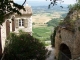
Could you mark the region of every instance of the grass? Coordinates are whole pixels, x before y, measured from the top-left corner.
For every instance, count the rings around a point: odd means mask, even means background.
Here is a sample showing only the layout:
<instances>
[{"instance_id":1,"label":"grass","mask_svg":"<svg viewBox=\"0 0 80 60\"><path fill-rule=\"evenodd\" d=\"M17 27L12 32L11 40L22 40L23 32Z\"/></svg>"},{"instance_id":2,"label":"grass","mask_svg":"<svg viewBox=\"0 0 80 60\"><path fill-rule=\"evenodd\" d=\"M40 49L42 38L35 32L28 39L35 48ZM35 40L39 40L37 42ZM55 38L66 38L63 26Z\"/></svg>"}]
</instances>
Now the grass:
<instances>
[{"instance_id":1,"label":"grass","mask_svg":"<svg viewBox=\"0 0 80 60\"><path fill-rule=\"evenodd\" d=\"M33 36L41 40L42 41L50 40L50 38L52 27L33 27Z\"/></svg>"}]
</instances>

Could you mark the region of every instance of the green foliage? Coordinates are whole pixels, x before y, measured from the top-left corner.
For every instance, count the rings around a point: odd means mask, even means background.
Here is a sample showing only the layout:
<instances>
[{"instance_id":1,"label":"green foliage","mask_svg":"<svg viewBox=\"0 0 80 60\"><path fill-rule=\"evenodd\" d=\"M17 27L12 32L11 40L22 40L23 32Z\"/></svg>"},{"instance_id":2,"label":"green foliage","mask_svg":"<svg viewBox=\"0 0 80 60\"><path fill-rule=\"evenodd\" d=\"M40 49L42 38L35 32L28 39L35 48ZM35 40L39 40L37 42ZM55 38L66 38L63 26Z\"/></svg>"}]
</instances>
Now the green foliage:
<instances>
[{"instance_id":1,"label":"green foliage","mask_svg":"<svg viewBox=\"0 0 80 60\"><path fill-rule=\"evenodd\" d=\"M74 29L75 23L76 20L71 20L70 18L68 19L67 17L66 19L59 22L59 26L61 26L65 28L67 30L72 31L70 32L75 32L75 27Z\"/></svg>"},{"instance_id":2,"label":"green foliage","mask_svg":"<svg viewBox=\"0 0 80 60\"><path fill-rule=\"evenodd\" d=\"M80 31L80 27L78 27L79 32Z\"/></svg>"},{"instance_id":3,"label":"green foliage","mask_svg":"<svg viewBox=\"0 0 80 60\"><path fill-rule=\"evenodd\" d=\"M69 10L74 10L72 11L76 10L80 10L80 0L77 0L77 3L76 3L72 5L71 4L67 7L69 7Z\"/></svg>"},{"instance_id":4,"label":"green foliage","mask_svg":"<svg viewBox=\"0 0 80 60\"><path fill-rule=\"evenodd\" d=\"M26 0L24 2L22 5L20 5L16 3L12 0L0 0L0 24L2 24L5 20L6 17L10 17L8 16L14 13L18 13L20 16L21 14L19 10L21 9L25 10L23 6L26 1Z\"/></svg>"},{"instance_id":5,"label":"green foliage","mask_svg":"<svg viewBox=\"0 0 80 60\"><path fill-rule=\"evenodd\" d=\"M56 18L57 19L53 19L48 22L47 21L48 26L53 26L54 27L58 26L60 19Z\"/></svg>"},{"instance_id":6,"label":"green foliage","mask_svg":"<svg viewBox=\"0 0 80 60\"><path fill-rule=\"evenodd\" d=\"M54 31L51 35L50 37L51 39L51 44L53 48L55 45L55 40L56 32L56 28L55 26Z\"/></svg>"},{"instance_id":7,"label":"green foliage","mask_svg":"<svg viewBox=\"0 0 80 60\"><path fill-rule=\"evenodd\" d=\"M32 25L35 25L35 22L33 22Z\"/></svg>"},{"instance_id":8,"label":"green foliage","mask_svg":"<svg viewBox=\"0 0 80 60\"><path fill-rule=\"evenodd\" d=\"M19 30L19 34L21 34L25 33L23 30Z\"/></svg>"},{"instance_id":9,"label":"green foliage","mask_svg":"<svg viewBox=\"0 0 80 60\"><path fill-rule=\"evenodd\" d=\"M65 13L63 14L62 15L62 19L64 19L65 18L67 14Z\"/></svg>"},{"instance_id":10,"label":"green foliage","mask_svg":"<svg viewBox=\"0 0 80 60\"><path fill-rule=\"evenodd\" d=\"M49 9L52 4L53 6L58 4L56 3L59 2L65 2L62 0L50 0L51 2L48 7ZM63 8L63 6L61 6L59 7ZM46 1L47 1L48 0L46 0Z\"/></svg>"},{"instance_id":11,"label":"green foliage","mask_svg":"<svg viewBox=\"0 0 80 60\"><path fill-rule=\"evenodd\" d=\"M47 51L45 48L44 44L39 41L39 40L30 35L26 33L22 33L18 35L14 34L16 33L11 33L11 34L8 39L8 43L7 41L5 49L4 52L3 56L4 54L3 60L33 60L34 59L39 60L45 60Z\"/></svg>"},{"instance_id":12,"label":"green foliage","mask_svg":"<svg viewBox=\"0 0 80 60\"><path fill-rule=\"evenodd\" d=\"M59 38L61 38L61 35L59 35Z\"/></svg>"},{"instance_id":13,"label":"green foliage","mask_svg":"<svg viewBox=\"0 0 80 60\"><path fill-rule=\"evenodd\" d=\"M33 36L37 38L42 41L50 40L50 36L52 27L37 27L33 28Z\"/></svg>"},{"instance_id":14,"label":"green foliage","mask_svg":"<svg viewBox=\"0 0 80 60\"><path fill-rule=\"evenodd\" d=\"M64 25L64 20L63 20L59 22L59 25Z\"/></svg>"},{"instance_id":15,"label":"green foliage","mask_svg":"<svg viewBox=\"0 0 80 60\"><path fill-rule=\"evenodd\" d=\"M73 5L69 4L71 5L68 5L69 10L73 8Z\"/></svg>"}]
</instances>

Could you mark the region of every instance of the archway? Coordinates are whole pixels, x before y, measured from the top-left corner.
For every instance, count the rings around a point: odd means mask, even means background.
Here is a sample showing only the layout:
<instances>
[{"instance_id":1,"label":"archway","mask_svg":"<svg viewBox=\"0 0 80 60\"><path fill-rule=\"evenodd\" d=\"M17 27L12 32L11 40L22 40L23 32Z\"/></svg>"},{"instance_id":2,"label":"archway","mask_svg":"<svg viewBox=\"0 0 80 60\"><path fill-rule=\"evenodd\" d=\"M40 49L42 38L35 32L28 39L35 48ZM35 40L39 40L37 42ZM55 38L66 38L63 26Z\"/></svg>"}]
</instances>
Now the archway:
<instances>
[{"instance_id":1,"label":"archway","mask_svg":"<svg viewBox=\"0 0 80 60\"><path fill-rule=\"evenodd\" d=\"M60 59L59 60L63 59L61 60L65 59L63 60L67 60L71 59L71 53L69 47L65 44L61 44L60 47L60 54L59 52Z\"/></svg>"}]
</instances>

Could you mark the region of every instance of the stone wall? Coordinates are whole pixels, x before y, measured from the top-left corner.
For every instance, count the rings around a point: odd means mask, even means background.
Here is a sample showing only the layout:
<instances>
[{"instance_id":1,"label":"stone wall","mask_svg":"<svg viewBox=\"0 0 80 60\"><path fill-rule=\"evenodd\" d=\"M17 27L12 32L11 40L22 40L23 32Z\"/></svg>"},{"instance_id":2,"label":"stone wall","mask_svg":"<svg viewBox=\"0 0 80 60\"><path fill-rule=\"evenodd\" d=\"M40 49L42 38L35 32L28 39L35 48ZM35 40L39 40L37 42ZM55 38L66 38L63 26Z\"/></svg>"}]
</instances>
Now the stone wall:
<instances>
[{"instance_id":1,"label":"stone wall","mask_svg":"<svg viewBox=\"0 0 80 60\"><path fill-rule=\"evenodd\" d=\"M31 32L32 33L32 17L30 16L29 17L24 17L23 15L21 18L28 20L28 22L27 22L27 28L24 27L19 27L17 28L15 27L15 31L17 33L19 32L19 30L22 30L26 32ZM15 17L15 19L20 19L20 17ZM16 23L16 22L15 22ZM18 23L19 23L19 22ZM15 26L16 26L16 25Z\"/></svg>"},{"instance_id":2,"label":"stone wall","mask_svg":"<svg viewBox=\"0 0 80 60\"><path fill-rule=\"evenodd\" d=\"M74 46L74 52L73 50L74 54L73 52L74 59L75 58L80 56L80 29L79 31L80 23L80 19L78 20L76 20L75 25L75 33Z\"/></svg>"},{"instance_id":3,"label":"stone wall","mask_svg":"<svg viewBox=\"0 0 80 60\"><path fill-rule=\"evenodd\" d=\"M5 46L6 34L6 21L2 24L1 29L1 39L2 51L3 52Z\"/></svg>"},{"instance_id":4,"label":"stone wall","mask_svg":"<svg viewBox=\"0 0 80 60\"><path fill-rule=\"evenodd\" d=\"M73 49L74 45L72 45L74 42L74 34L71 32L65 29L59 28L59 29L56 34L55 41L55 50L56 52L55 53L57 56L58 57L60 46L60 45L64 43L65 44L68 46L71 52L72 55L73 53Z\"/></svg>"},{"instance_id":5,"label":"stone wall","mask_svg":"<svg viewBox=\"0 0 80 60\"><path fill-rule=\"evenodd\" d=\"M55 54L58 59L58 55L60 50L60 45L64 43L64 44L68 46L70 50L72 59L75 59L79 57L80 55L80 19L78 20L76 20L74 28L76 29L74 30L76 31L72 32L68 30L66 30L66 28L59 27L56 33L55 42Z\"/></svg>"},{"instance_id":6,"label":"stone wall","mask_svg":"<svg viewBox=\"0 0 80 60\"><path fill-rule=\"evenodd\" d=\"M59 35L59 30L57 30L55 40L55 54L56 58L58 58L59 50L60 45L62 41L60 37L59 39L60 33Z\"/></svg>"}]
</instances>

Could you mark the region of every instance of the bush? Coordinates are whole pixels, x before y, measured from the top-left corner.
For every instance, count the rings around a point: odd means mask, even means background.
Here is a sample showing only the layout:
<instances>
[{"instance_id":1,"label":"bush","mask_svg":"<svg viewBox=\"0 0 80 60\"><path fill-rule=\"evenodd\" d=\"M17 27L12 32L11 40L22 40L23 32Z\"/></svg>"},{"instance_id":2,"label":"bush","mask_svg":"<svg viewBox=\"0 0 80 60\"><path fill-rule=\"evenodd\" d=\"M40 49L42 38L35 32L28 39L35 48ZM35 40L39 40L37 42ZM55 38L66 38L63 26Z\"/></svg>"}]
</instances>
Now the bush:
<instances>
[{"instance_id":1,"label":"bush","mask_svg":"<svg viewBox=\"0 0 80 60\"><path fill-rule=\"evenodd\" d=\"M57 27L56 28L55 26L54 31L51 35L50 37L51 39L51 43L52 47L55 47L55 39Z\"/></svg>"},{"instance_id":2,"label":"bush","mask_svg":"<svg viewBox=\"0 0 80 60\"><path fill-rule=\"evenodd\" d=\"M14 34L16 33L11 33L11 34L8 38L8 43L7 41L6 46L4 51L4 55L2 60L34 60L32 59L39 60L45 60L47 51L47 49L45 49L45 47L43 43L42 43L38 40L32 36L26 33L21 33L18 35Z\"/></svg>"}]
</instances>

